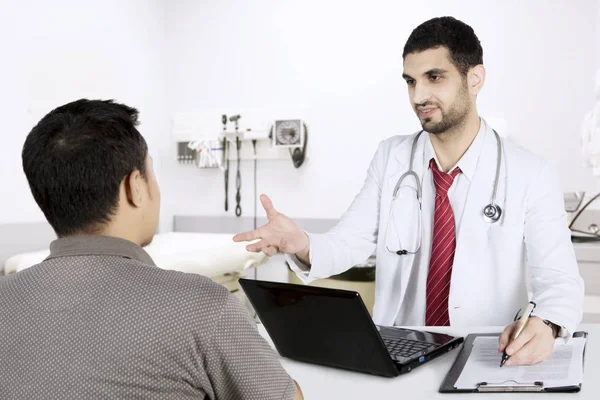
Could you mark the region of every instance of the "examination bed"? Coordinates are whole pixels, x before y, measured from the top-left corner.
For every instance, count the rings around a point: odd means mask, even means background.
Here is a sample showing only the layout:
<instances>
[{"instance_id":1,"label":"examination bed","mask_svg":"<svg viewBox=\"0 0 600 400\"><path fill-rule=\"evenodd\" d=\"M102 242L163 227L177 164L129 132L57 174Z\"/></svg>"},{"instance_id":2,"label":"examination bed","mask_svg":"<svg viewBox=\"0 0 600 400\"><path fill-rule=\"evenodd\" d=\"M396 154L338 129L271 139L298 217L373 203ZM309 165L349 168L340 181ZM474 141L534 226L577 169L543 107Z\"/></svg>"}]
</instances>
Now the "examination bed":
<instances>
[{"instance_id":1,"label":"examination bed","mask_svg":"<svg viewBox=\"0 0 600 400\"><path fill-rule=\"evenodd\" d=\"M245 269L257 266L265 262L267 257L262 253L251 253L246 251L245 247L248 243L234 243L232 240L233 234L215 233L170 232L155 235L153 242L144 248L155 262L157 266L163 269L199 274L209 277L217 277L227 274L239 272ZM48 249L19 253L11 256L4 263L4 274L16 273L41 262L50 254Z\"/></svg>"}]
</instances>

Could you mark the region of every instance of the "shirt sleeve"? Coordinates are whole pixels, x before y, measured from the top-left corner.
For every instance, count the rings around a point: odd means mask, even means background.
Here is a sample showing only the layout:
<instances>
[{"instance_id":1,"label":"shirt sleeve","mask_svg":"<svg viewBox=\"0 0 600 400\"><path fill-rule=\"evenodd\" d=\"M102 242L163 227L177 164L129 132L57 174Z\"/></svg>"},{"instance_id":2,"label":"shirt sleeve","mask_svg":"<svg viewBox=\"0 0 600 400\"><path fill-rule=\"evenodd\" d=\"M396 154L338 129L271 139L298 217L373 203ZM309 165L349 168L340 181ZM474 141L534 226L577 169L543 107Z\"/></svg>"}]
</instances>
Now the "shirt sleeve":
<instances>
[{"instance_id":1,"label":"shirt sleeve","mask_svg":"<svg viewBox=\"0 0 600 400\"><path fill-rule=\"evenodd\" d=\"M210 342L206 351L205 368L212 387L215 399L233 399L264 400L276 399L290 400L294 398L296 390L295 382L286 372L280 363L279 357L259 333L256 324L247 311L235 296L229 294L226 299Z\"/></svg>"}]
</instances>

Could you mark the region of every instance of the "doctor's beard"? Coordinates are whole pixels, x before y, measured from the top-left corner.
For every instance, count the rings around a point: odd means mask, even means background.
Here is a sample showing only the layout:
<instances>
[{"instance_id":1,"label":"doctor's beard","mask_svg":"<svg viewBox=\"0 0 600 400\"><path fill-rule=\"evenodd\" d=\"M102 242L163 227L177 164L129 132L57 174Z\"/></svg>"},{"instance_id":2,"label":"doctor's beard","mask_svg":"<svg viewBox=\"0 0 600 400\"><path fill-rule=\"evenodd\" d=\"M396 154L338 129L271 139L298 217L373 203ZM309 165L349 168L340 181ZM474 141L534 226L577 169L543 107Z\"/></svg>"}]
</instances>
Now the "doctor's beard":
<instances>
[{"instance_id":1,"label":"doctor's beard","mask_svg":"<svg viewBox=\"0 0 600 400\"><path fill-rule=\"evenodd\" d=\"M440 134L455 130L464 125L471 108L467 90L465 83L458 94L456 99L446 111L438 104L431 102L427 102L417 105L422 106L432 105L438 108L441 114L441 120L438 122L433 122L431 117L420 120L423 130L432 134Z\"/></svg>"}]
</instances>

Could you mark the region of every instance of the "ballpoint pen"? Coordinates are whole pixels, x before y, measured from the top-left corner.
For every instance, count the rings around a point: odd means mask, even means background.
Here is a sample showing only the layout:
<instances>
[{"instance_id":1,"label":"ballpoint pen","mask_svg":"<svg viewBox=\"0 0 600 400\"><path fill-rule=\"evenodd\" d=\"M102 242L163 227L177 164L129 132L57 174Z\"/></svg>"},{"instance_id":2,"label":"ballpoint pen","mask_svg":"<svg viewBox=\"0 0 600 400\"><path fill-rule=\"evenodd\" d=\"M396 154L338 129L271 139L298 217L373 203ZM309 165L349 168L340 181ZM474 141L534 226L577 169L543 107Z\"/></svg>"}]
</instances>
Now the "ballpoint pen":
<instances>
[{"instance_id":1,"label":"ballpoint pen","mask_svg":"<svg viewBox=\"0 0 600 400\"><path fill-rule=\"evenodd\" d=\"M513 332L511 336L510 341L506 346L501 360L500 367L502 367L509 358L509 355L507 355L506 350L513 341L517 339L517 338L525 328L530 318L530 316L536 306L534 302L530 301L526 307Z\"/></svg>"}]
</instances>

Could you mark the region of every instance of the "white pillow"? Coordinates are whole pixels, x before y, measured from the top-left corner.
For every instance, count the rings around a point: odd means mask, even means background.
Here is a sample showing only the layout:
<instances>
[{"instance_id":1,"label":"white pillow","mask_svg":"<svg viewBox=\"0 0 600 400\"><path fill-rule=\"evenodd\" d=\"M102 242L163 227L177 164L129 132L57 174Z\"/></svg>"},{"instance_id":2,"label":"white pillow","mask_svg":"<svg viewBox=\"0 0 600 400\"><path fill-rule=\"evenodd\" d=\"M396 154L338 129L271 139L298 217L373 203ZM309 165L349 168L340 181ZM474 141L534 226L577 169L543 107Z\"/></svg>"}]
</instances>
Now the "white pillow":
<instances>
[{"instance_id":1,"label":"white pillow","mask_svg":"<svg viewBox=\"0 0 600 400\"><path fill-rule=\"evenodd\" d=\"M245 246L249 243L233 243L231 234L195 233L171 232L156 235L152 243L144 248L159 268L199 274L210 277L221 275L225 273L237 272L248 268L260 266L268 257L262 253L253 253L246 251ZM9 258L5 264L5 273L17 272L42 262L50 253L48 249L38 251L18 254Z\"/></svg>"},{"instance_id":2,"label":"white pillow","mask_svg":"<svg viewBox=\"0 0 600 400\"><path fill-rule=\"evenodd\" d=\"M41 250L33 252L22 253L15 255L6 260L4 266L4 270L6 274L13 273L20 271L42 262L45 258L49 256L50 252L49 250Z\"/></svg>"}]
</instances>

